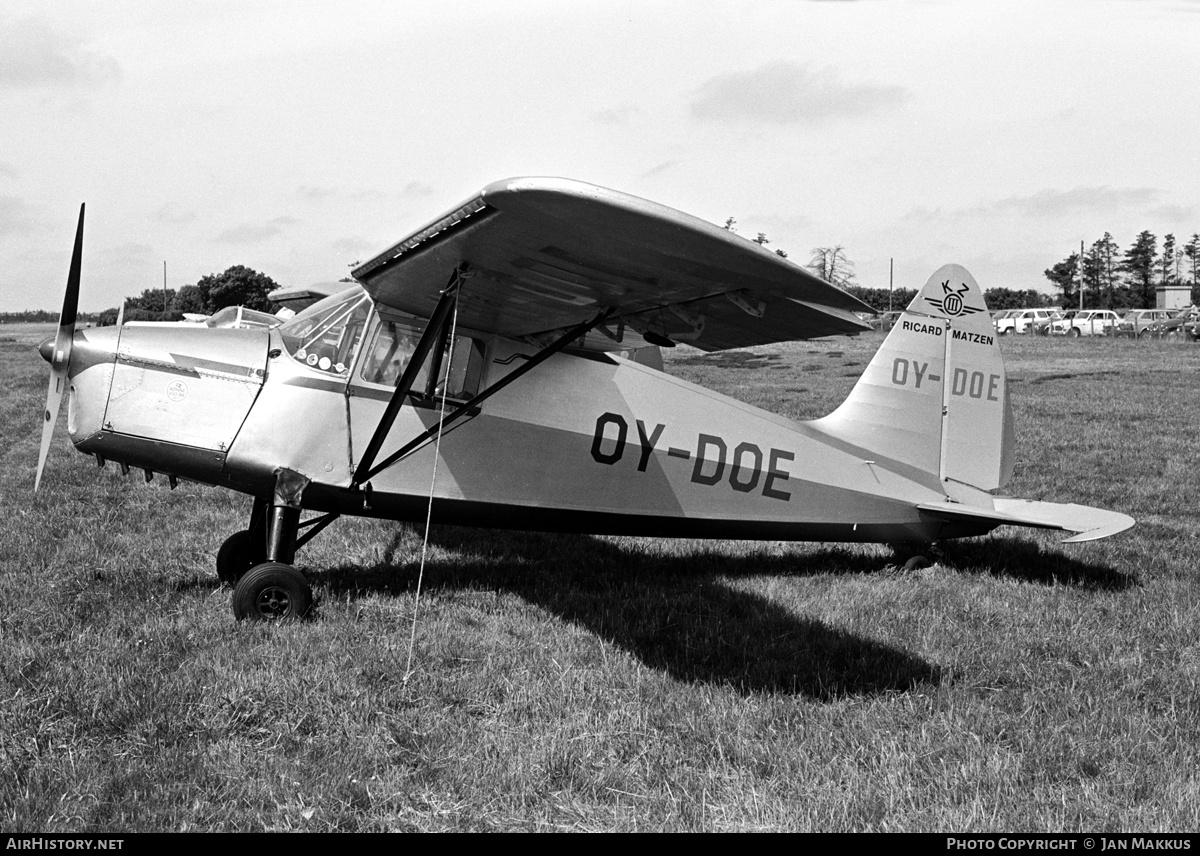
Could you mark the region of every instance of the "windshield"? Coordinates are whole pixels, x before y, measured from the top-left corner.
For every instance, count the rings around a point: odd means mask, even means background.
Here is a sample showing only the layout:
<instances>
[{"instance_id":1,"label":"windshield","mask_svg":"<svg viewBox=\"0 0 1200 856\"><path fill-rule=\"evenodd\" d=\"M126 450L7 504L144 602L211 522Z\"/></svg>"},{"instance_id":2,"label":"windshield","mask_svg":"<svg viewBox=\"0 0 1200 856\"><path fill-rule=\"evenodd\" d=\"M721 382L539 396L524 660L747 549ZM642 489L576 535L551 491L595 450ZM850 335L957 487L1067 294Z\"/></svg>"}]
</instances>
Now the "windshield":
<instances>
[{"instance_id":1,"label":"windshield","mask_svg":"<svg viewBox=\"0 0 1200 856\"><path fill-rule=\"evenodd\" d=\"M254 310L241 306L228 306L216 312L204 321L205 325L211 328L271 328L279 325L282 321L278 317L265 312Z\"/></svg>"},{"instance_id":2,"label":"windshield","mask_svg":"<svg viewBox=\"0 0 1200 856\"><path fill-rule=\"evenodd\" d=\"M361 287L356 286L321 300L290 320L279 328L287 351L295 359L315 369L337 375L343 375L348 372L366 321L370 306L369 299Z\"/></svg>"}]
</instances>

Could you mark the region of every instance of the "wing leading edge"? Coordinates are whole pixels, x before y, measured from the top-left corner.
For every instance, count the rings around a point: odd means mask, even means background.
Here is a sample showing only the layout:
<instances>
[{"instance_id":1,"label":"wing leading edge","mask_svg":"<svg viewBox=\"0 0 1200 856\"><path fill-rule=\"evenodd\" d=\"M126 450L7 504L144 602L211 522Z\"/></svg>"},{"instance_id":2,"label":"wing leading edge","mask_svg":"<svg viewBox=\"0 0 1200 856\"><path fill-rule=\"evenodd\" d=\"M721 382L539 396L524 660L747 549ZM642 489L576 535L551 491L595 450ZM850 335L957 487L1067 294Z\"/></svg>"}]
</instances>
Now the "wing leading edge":
<instances>
[{"instance_id":1,"label":"wing leading edge","mask_svg":"<svg viewBox=\"0 0 1200 856\"><path fill-rule=\"evenodd\" d=\"M612 316L599 332L590 334L585 347L603 350L636 348L660 335L710 351L861 331L868 328L853 312L871 310L855 298L774 253L727 230L657 203L581 182L555 178L517 178L489 184L479 194L354 270L353 275L380 304L428 318L450 273L465 262L471 274L458 309L461 326L514 338L535 338L587 321L606 309Z\"/></svg>"}]
</instances>

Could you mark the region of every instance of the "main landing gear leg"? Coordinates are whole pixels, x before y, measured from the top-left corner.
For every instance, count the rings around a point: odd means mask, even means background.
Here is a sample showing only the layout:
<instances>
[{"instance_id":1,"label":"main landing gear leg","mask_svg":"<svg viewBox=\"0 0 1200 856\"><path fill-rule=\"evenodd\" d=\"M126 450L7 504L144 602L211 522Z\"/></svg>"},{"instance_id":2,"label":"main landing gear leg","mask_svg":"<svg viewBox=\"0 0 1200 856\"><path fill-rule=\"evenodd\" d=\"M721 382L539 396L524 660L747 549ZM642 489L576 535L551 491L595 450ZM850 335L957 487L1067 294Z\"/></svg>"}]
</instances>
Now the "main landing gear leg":
<instances>
[{"instance_id":1,"label":"main landing gear leg","mask_svg":"<svg viewBox=\"0 0 1200 856\"><path fill-rule=\"evenodd\" d=\"M237 580L231 604L237 620L264 621L282 621L303 618L312 606L312 591L303 574L293 566L300 515L299 496L308 480L296 485L287 477L300 475L283 471L278 476L275 495L265 514L265 562L256 565Z\"/></svg>"}]
</instances>

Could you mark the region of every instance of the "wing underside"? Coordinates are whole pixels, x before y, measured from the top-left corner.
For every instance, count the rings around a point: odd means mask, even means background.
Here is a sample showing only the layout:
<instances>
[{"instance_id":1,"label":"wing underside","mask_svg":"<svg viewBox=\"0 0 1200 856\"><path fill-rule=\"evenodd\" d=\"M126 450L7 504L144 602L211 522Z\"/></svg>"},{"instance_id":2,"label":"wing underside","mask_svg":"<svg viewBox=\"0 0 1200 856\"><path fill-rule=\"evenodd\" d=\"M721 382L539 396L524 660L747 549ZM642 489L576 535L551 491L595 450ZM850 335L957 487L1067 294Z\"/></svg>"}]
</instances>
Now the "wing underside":
<instances>
[{"instance_id":1,"label":"wing underside","mask_svg":"<svg viewBox=\"0 0 1200 856\"><path fill-rule=\"evenodd\" d=\"M468 272L459 307L459 323L468 328L515 338L535 338L579 324L607 310L610 319L589 337L584 346L600 350L634 349L661 335L708 351L862 331L868 327L853 313L870 307L789 261L729 231L656 203L591 185L563 179L523 178L494 183L453 211L352 271L378 303L428 318L452 272L465 264Z\"/></svg>"}]
</instances>

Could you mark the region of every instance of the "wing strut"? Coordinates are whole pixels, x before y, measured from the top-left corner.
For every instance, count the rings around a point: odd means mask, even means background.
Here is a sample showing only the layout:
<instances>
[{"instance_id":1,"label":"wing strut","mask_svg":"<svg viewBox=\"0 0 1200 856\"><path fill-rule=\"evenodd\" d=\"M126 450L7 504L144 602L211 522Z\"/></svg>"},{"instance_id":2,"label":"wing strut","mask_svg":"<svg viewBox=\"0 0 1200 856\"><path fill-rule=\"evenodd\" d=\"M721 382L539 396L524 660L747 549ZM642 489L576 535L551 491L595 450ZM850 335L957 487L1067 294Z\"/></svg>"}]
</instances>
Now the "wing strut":
<instances>
[{"instance_id":1,"label":"wing strut","mask_svg":"<svg viewBox=\"0 0 1200 856\"><path fill-rule=\"evenodd\" d=\"M595 317L572 328L532 357L519 367L438 421L376 466L365 471L360 478L359 474L364 468L361 463L351 487L358 486L405 457L462 415L475 408L484 401L574 341L605 321L612 315L614 309L605 309Z\"/></svg>"},{"instance_id":2,"label":"wing strut","mask_svg":"<svg viewBox=\"0 0 1200 856\"><path fill-rule=\"evenodd\" d=\"M351 485L352 489L367 481L377 470L370 469L396 419L403 403L424 363L431 347L446 335L446 326L451 310L457 301L460 288L469 271L467 264L463 262L452 274L444 289L424 331L415 348L387 406L355 471Z\"/></svg>"}]
</instances>

